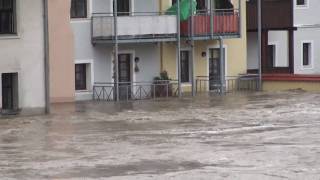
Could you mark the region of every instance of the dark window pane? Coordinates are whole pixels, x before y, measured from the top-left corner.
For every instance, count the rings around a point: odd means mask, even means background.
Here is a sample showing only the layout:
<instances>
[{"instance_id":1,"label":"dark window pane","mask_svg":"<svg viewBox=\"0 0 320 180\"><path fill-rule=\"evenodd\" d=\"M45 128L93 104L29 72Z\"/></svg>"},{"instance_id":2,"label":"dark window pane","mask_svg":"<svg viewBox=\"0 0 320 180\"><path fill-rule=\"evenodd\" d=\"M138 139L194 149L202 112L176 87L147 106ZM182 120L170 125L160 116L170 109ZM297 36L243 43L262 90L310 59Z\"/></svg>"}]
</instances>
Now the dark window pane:
<instances>
[{"instance_id":1,"label":"dark window pane","mask_svg":"<svg viewBox=\"0 0 320 180\"><path fill-rule=\"evenodd\" d=\"M71 5L71 18L86 18L87 16L87 0L72 0Z\"/></svg>"},{"instance_id":2,"label":"dark window pane","mask_svg":"<svg viewBox=\"0 0 320 180\"><path fill-rule=\"evenodd\" d=\"M305 0L297 0L297 5L305 5Z\"/></svg>"},{"instance_id":3,"label":"dark window pane","mask_svg":"<svg viewBox=\"0 0 320 180\"><path fill-rule=\"evenodd\" d=\"M310 64L310 48L311 44L309 43L303 43L303 65L306 66Z\"/></svg>"},{"instance_id":4,"label":"dark window pane","mask_svg":"<svg viewBox=\"0 0 320 180\"><path fill-rule=\"evenodd\" d=\"M273 68L275 64L274 65L275 59L275 45L268 45L268 66L271 68Z\"/></svg>"},{"instance_id":5,"label":"dark window pane","mask_svg":"<svg viewBox=\"0 0 320 180\"><path fill-rule=\"evenodd\" d=\"M15 8L14 3L15 5L15 0L0 0L0 34L10 34L15 33Z\"/></svg>"},{"instance_id":6,"label":"dark window pane","mask_svg":"<svg viewBox=\"0 0 320 180\"><path fill-rule=\"evenodd\" d=\"M181 82L183 83L190 82L189 67L189 51L181 51Z\"/></svg>"},{"instance_id":7,"label":"dark window pane","mask_svg":"<svg viewBox=\"0 0 320 180\"><path fill-rule=\"evenodd\" d=\"M87 86L86 88L86 64L76 64L75 67L75 89L78 90L86 90Z\"/></svg>"}]
</instances>

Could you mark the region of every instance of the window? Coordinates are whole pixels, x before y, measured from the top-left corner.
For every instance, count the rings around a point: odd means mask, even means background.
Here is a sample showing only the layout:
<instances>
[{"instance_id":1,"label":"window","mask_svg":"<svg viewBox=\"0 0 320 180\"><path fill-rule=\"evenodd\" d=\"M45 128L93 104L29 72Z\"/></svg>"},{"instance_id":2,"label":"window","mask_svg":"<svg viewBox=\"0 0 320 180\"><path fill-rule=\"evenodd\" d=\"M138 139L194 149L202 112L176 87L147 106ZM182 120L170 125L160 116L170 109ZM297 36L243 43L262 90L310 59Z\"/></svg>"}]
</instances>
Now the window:
<instances>
[{"instance_id":1,"label":"window","mask_svg":"<svg viewBox=\"0 0 320 180\"><path fill-rule=\"evenodd\" d=\"M189 51L181 51L181 81L182 83L186 83L190 82L190 76L189 72L190 68L189 63L190 65L189 60Z\"/></svg>"},{"instance_id":2,"label":"window","mask_svg":"<svg viewBox=\"0 0 320 180\"><path fill-rule=\"evenodd\" d=\"M15 32L15 0L0 0L0 34L14 34Z\"/></svg>"},{"instance_id":3,"label":"window","mask_svg":"<svg viewBox=\"0 0 320 180\"><path fill-rule=\"evenodd\" d=\"M302 54L303 58L302 56L303 60L303 66L307 66L311 65L311 43L303 43L302 48L303 48L302 52L303 51L302 53L303 55Z\"/></svg>"},{"instance_id":4,"label":"window","mask_svg":"<svg viewBox=\"0 0 320 180\"><path fill-rule=\"evenodd\" d=\"M271 68L275 67L276 63L276 45L268 45L268 66Z\"/></svg>"},{"instance_id":5,"label":"window","mask_svg":"<svg viewBox=\"0 0 320 180\"><path fill-rule=\"evenodd\" d=\"M86 90L87 88L87 65L85 64L76 64L75 67L75 89L78 90Z\"/></svg>"},{"instance_id":6,"label":"window","mask_svg":"<svg viewBox=\"0 0 320 180\"><path fill-rule=\"evenodd\" d=\"M71 5L71 18L87 18L87 0L72 0Z\"/></svg>"},{"instance_id":7,"label":"window","mask_svg":"<svg viewBox=\"0 0 320 180\"><path fill-rule=\"evenodd\" d=\"M296 5L301 6L305 6L306 4L306 0L296 0Z\"/></svg>"},{"instance_id":8,"label":"window","mask_svg":"<svg viewBox=\"0 0 320 180\"><path fill-rule=\"evenodd\" d=\"M300 7L304 8L308 7L308 0L296 0L296 2L295 2L297 7L300 8Z\"/></svg>"},{"instance_id":9,"label":"window","mask_svg":"<svg viewBox=\"0 0 320 180\"><path fill-rule=\"evenodd\" d=\"M130 14L130 0L118 0L117 3L117 8L118 16L129 16Z\"/></svg>"}]
</instances>

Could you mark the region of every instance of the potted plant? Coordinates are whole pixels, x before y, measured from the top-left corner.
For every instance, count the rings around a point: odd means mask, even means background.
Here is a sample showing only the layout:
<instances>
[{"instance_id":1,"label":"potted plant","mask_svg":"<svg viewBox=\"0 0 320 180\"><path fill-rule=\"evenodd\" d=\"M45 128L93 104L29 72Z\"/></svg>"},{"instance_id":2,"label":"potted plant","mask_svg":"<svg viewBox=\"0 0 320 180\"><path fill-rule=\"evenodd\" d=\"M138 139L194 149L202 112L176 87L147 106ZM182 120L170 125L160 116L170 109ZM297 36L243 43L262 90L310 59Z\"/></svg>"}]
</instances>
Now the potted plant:
<instances>
[{"instance_id":1,"label":"potted plant","mask_svg":"<svg viewBox=\"0 0 320 180\"><path fill-rule=\"evenodd\" d=\"M162 71L160 74L160 76L155 77L153 82L154 90L152 90L153 92L152 91L153 96L160 97L172 96L172 84L170 82L171 80L168 75L167 71Z\"/></svg>"}]
</instances>

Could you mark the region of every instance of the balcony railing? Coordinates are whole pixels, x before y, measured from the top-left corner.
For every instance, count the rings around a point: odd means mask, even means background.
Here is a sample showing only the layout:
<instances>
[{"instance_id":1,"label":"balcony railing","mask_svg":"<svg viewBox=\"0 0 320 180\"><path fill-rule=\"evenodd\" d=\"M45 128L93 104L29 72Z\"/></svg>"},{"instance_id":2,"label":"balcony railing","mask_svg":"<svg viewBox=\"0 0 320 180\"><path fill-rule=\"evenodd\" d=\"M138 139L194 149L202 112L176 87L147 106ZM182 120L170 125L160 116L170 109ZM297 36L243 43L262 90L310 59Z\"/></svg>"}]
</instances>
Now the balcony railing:
<instances>
[{"instance_id":1,"label":"balcony railing","mask_svg":"<svg viewBox=\"0 0 320 180\"><path fill-rule=\"evenodd\" d=\"M119 100L122 101L138 100L153 99L165 98L172 97L178 97L178 81L163 81L161 80L153 82L121 82L118 84L119 88ZM100 82L96 82L93 87L93 100L102 101L114 101L116 94L116 84L111 82L102 83Z\"/></svg>"},{"instance_id":2,"label":"balcony railing","mask_svg":"<svg viewBox=\"0 0 320 180\"><path fill-rule=\"evenodd\" d=\"M192 36L197 37L202 37L207 38L205 37L222 36L235 36L240 35L240 17L239 10L235 9L227 9L225 10L200 11L199 11L192 17L185 21L182 21L180 25L181 27L181 36L190 37Z\"/></svg>"},{"instance_id":3,"label":"balcony railing","mask_svg":"<svg viewBox=\"0 0 320 180\"><path fill-rule=\"evenodd\" d=\"M135 41L133 40L142 41L174 41L177 35L177 17L174 15L166 15L161 12L135 12L133 13L127 13L123 15L118 13L117 20L117 34L119 42L128 40ZM114 40L116 34L114 31L115 22L115 18L112 13L96 13L92 15L92 42L107 41Z\"/></svg>"},{"instance_id":4,"label":"balcony railing","mask_svg":"<svg viewBox=\"0 0 320 180\"><path fill-rule=\"evenodd\" d=\"M253 75L247 74L249 75L233 76L226 76L225 78L226 80L224 84L225 85L224 89L225 89L227 93L240 92L247 92L258 91L258 84L259 80L258 76L253 74ZM210 91L211 92L220 93L221 88L222 84L219 77L198 76L196 79L196 91L197 93Z\"/></svg>"}]
</instances>

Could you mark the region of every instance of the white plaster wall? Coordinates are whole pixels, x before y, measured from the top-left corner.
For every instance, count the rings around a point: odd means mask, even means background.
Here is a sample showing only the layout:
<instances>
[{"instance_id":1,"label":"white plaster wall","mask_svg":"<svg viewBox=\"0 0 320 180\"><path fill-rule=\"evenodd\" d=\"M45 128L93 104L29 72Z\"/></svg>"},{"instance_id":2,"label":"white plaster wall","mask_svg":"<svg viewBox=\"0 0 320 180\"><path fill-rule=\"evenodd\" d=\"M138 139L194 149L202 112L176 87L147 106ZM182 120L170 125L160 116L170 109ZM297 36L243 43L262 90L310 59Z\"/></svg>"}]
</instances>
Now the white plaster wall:
<instances>
[{"instance_id":1,"label":"white plaster wall","mask_svg":"<svg viewBox=\"0 0 320 180\"><path fill-rule=\"evenodd\" d=\"M295 32L294 47L295 55L294 53L295 58L294 62L295 66L295 73L298 74L320 74L320 54L318 50L320 49L320 28L298 28L297 32L296 30ZM305 67L302 64L303 60L302 59L302 43L303 41L312 42L312 45L311 66Z\"/></svg>"},{"instance_id":2,"label":"white plaster wall","mask_svg":"<svg viewBox=\"0 0 320 180\"><path fill-rule=\"evenodd\" d=\"M17 0L17 15L18 35L9 37L7 36L0 36L0 73L5 73L18 72L19 90L19 108L42 108L45 106L44 71L44 56L43 25L43 21L42 0Z\"/></svg>"},{"instance_id":3,"label":"white plaster wall","mask_svg":"<svg viewBox=\"0 0 320 180\"><path fill-rule=\"evenodd\" d=\"M113 82L112 75L113 64L112 62L113 58L112 54L113 50L113 46L109 44L110 45L104 45L98 44L93 46L91 42L90 25L90 20L79 20L71 22L73 29L74 33L75 45L75 61L89 60L93 60L94 72L93 71L94 82ZM134 57L139 57L140 60L138 64L141 72L134 72L133 76L135 81L148 81L148 82L152 81L154 77L159 75L160 71L160 48L158 43L141 43L137 44L119 44L119 52L125 52L134 53ZM76 93L76 100L87 100L92 98L92 94L87 92L81 93Z\"/></svg>"},{"instance_id":4,"label":"white plaster wall","mask_svg":"<svg viewBox=\"0 0 320 180\"><path fill-rule=\"evenodd\" d=\"M304 7L297 7L295 4L294 11L294 25L298 27L300 26L311 25L320 25L319 10L320 5L320 1L318 0L307 0L308 2L308 6ZM294 4L296 1L297 0L294 0Z\"/></svg>"},{"instance_id":5,"label":"white plaster wall","mask_svg":"<svg viewBox=\"0 0 320 180\"><path fill-rule=\"evenodd\" d=\"M248 32L247 35L247 59L248 57L247 64L247 69L258 69L258 45L257 41L258 41L257 33L253 32Z\"/></svg>"},{"instance_id":6,"label":"white plaster wall","mask_svg":"<svg viewBox=\"0 0 320 180\"><path fill-rule=\"evenodd\" d=\"M289 49L288 38L289 40L288 32L286 31L269 31L268 34L268 44L271 45L276 45L276 60L274 66L277 67L288 67L289 63L289 54L288 47Z\"/></svg>"}]
</instances>

